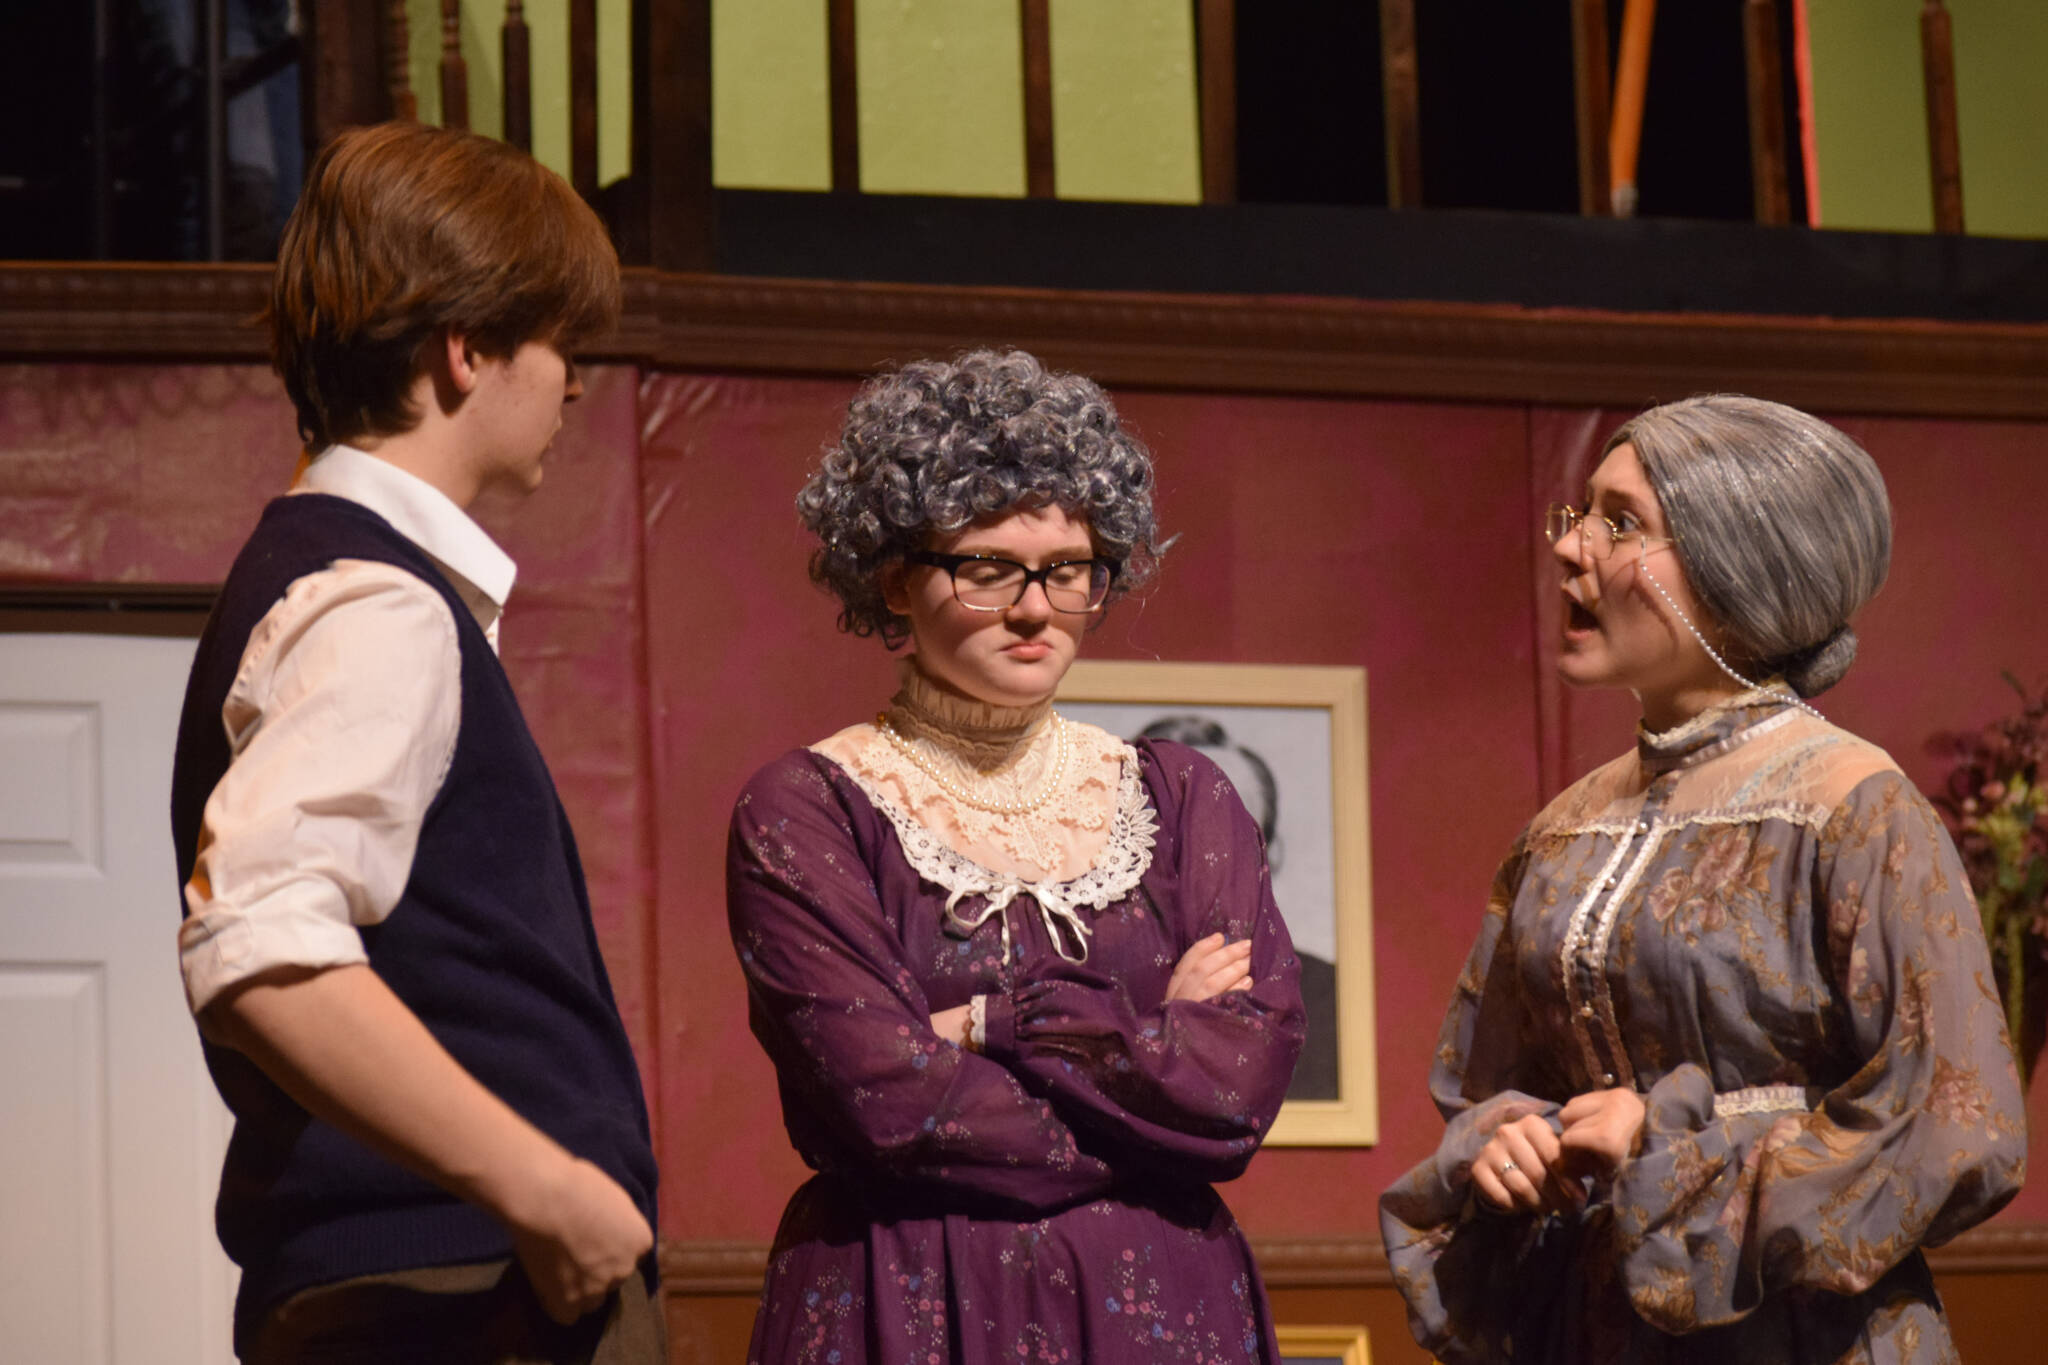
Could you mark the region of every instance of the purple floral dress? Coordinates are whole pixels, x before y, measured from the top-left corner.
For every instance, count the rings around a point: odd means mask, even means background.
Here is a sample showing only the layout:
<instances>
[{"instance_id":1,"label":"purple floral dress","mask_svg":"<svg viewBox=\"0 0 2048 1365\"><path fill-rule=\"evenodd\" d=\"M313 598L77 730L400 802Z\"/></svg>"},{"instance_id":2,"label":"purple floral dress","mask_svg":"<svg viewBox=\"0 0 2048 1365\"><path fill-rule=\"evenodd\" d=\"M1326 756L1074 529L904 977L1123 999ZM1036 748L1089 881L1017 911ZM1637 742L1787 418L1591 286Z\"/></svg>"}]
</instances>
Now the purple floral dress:
<instances>
[{"instance_id":1,"label":"purple floral dress","mask_svg":"<svg viewBox=\"0 0 2048 1365\"><path fill-rule=\"evenodd\" d=\"M1569 789L1531 823L1503 867L1441 1035L1431 1086L1449 1125L1437 1151L1382 1197L1381 1231L1418 1340L1448 1365L1466 1362L1933 1363L1957 1358L1922 1252L1994 1213L2020 1187L2025 1157L2024 1109L1967 879L1935 814L1884 753L1764 692L1675 731L1653 736ZM1552 1115L1574 1094L1615 1085L1633 1085L1647 1100L1641 1150L1573 1217L1498 1214L1477 1205L1470 1164L1498 1125L1528 1113Z\"/></svg>"},{"instance_id":2,"label":"purple floral dress","mask_svg":"<svg viewBox=\"0 0 2048 1365\"><path fill-rule=\"evenodd\" d=\"M912 870L892 820L839 765L811 750L788 753L752 778L735 807L727 870L731 932L750 991L751 1026L776 1065L790 1140L817 1175L796 1192L779 1227L748 1359L758 1365L950 1365L954 1362L1278 1362L1265 1296L1245 1238L1210 1184L1242 1173L1278 1110L1303 1036L1296 958L1273 900L1257 831L1220 769L1188 748L1141 741L1131 755L1150 816L1149 857L1134 886L1089 915L1085 963L1023 895L963 934L982 906L969 895L947 916L947 891ZM1205 1002L1161 1004L1173 967L1190 944L1215 931L1253 940L1254 988ZM987 1045L978 1055L938 1039L928 1019L984 994Z\"/></svg>"}]
</instances>

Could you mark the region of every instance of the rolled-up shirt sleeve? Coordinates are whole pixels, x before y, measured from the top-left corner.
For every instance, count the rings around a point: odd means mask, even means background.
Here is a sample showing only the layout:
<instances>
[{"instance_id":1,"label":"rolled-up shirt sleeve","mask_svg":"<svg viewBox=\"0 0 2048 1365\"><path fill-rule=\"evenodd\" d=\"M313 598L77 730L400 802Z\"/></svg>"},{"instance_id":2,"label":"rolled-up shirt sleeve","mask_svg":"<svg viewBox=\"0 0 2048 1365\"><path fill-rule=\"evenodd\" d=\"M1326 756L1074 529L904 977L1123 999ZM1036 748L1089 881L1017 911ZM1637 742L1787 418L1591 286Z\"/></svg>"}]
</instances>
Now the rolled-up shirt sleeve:
<instances>
[{"instance_id":1,"label":"rolled-up shirt sleeve","mask_svg":"<svg viewBox=\"0 0 2048 1365\"><path fill-rule=\"evenodd\" d=\"M425 814L445 779L460 723L460 651L451 609L437 591L410 573L386 564L346 560L297 581L254 629L221 714L234 757L206 804L178 942L188 1002L195 1015L235 982L280 967L326 968L368 961L359 927L380 923L395 907L407 882Z\"/></svg>"}]
</instances>

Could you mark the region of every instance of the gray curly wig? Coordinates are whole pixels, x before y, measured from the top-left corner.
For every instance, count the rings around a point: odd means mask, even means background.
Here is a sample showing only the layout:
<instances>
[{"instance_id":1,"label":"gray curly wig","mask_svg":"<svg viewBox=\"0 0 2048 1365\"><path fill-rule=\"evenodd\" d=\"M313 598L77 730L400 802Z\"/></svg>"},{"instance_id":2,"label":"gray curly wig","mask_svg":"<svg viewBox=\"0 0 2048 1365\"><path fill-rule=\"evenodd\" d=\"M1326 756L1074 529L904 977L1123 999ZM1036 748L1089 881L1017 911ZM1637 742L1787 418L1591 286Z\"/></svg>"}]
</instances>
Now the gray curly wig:
<instances>
[{"instance_id":1,"label":"gray curly wig","mask_svg":"<svg viewBox=\"0 0 2048 1365\"><path fill-rule=\"evenodd\" d=\"M892 649L909 637L908 625L884 603L881 572L907 551L925 546L929 537L1014 509L1055 505L1087 521L1097 553L1122 563L1111 595L1121 595L1151 578L1161 552L1153 506L1154 476L1147 448L1121 426L1108 394L1086 377L1048 370L1027 351L976 350L949 361L917 360L867 381L850 403L841 434L795 500L801 520L822 542L809 562L812 580L840 598L840 628L860 636L879 635Z\"/></svg>"},{"instance_id":2,"label":"gray curly wig","mask_svg":"<svg viewBox=\"0 0 2048 1365\"><path fill-rule=\"evenodd\" d=\"M1888 572L1893 527L1887 493L1875 462L1856 442L1826 422L1781 404L1739 395L1700 396L1650 409L1620 427L1602 452L1630 443L1667 519L1681 566L1700 601L1729 634L1732 649L1757 673L1781 675L1802 696L1815 696L1844 677L1858 649L1849 618L1882 587Z\"/></svg>"}]
</instances>

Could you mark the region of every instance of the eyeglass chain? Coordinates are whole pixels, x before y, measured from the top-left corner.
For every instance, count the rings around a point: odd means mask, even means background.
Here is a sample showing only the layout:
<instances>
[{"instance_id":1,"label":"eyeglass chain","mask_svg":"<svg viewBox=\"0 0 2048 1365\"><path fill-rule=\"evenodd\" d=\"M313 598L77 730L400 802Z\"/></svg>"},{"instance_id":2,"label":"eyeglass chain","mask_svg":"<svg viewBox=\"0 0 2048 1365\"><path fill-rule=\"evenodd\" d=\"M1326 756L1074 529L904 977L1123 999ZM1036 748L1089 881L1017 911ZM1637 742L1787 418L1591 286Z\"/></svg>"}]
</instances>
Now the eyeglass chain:
<instances>
[{"instance_id":1,"label":"eyeglass chain","mask_svg":"<svg viewBox=\"0 0 2048 1365\"><path fill-rule=\"evenodd\" d=\"M1762 685L1749 680L1732 668L1672 598L1648 568L1646 555L1637 561L1637 567L1722 672L1749 691L1765 690ZM1795 694L1778 694L1786 701L1818 719L1826 720L1819 711Z\"/></svg>"},{"instance_id":2,"label":"eyeglass chain","mask_svg":"<svg viewBox=\"0 0 2048 1365\"><path fill-rule=\"evenodd\" d=\"M1069 759L1070 747L1067 723L1056 711L1049 714L1054 728L1055 751L1052 767L1041 789L1031 797L1006 800L981 797L968 793L917 750L910 739L897 730L885 711L876 716L876 728L901 754L952 798L972 808L993 814L1017 816L1030 814L1046 803L1058 789Z\"/></svg>"}]
</instances>

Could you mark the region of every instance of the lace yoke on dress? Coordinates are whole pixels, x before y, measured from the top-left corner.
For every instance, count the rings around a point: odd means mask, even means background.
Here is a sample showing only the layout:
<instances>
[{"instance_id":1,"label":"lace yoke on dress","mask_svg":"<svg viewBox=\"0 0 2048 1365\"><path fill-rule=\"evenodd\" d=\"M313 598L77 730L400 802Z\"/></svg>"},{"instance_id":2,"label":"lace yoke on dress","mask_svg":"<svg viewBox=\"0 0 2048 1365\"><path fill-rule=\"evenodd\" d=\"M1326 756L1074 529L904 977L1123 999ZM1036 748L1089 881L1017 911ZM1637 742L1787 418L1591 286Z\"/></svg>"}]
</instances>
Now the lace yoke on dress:
<instances>
[{"instance_id":1,"label":"lace yoke on dress","mask_svg":"<svg viewBox=\"0 0 2048 1365\"><path fill-rule=\"evenodd\" d=\"M1021 896L1035 901L1055 949L1071 961L1086 961L1091 930L1083 910L1101 911L1131 892L1149 868L1158 825L1143 783L1138 754L1130 744L1100 728L1060 718L1048 702L1021 708L1002 708L941 692L907 659L900 666L901 688L877 721L849 728L811 747L838 764L893 826L906 858L919 876L947 892L946 919L952 931L969 935L992 916L999 917L1006 956L1011 948L1007 908ZM972 897L986 898L981 906L963 912L962 902Z\"/></svg>"}]
</instances>

